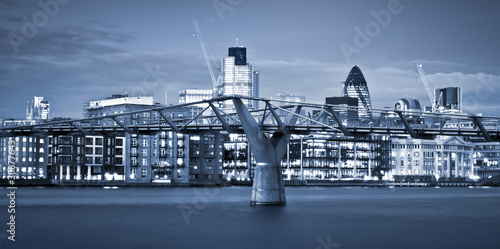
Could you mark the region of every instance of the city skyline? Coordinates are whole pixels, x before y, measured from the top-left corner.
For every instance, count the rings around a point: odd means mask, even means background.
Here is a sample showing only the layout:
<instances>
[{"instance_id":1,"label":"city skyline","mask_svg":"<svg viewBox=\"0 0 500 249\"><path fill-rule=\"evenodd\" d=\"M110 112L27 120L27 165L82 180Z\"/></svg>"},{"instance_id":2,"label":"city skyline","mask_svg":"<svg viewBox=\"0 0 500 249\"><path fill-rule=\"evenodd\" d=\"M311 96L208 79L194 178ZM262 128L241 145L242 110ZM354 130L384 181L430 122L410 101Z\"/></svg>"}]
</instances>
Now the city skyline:
<instances>
[{"instance_id":1,"label":"city skyline","mask_svg":"<svg viewBox=\"0 0 500 249\"><path fill-rule=\"evenodd\" d=\"M499 4L491 1L441 1L437 3L430 1L360 1L342 2L338 1L290 2L235 1L129 2L120 5L111 2L79 1L43 1L58 4L44 6L28 1L3 1L0 5L9 14L2 14L0 58L4 66L0 75L0 85L3 89L0 100L0 118L23 118L27 101L38 95L51 102L51 111L58 117L82 117L81 104L93 97L104 97L115 93L154 94L156 102L164 102L163 97L168 90L169 103L176 103L179 90L191 88L210 89L212 85L192 23L196 19L209 48L218 64L229 48L238 44L248 48L248 60L260 73L260 96L271 97L282 91L292 94L306 96L309 102L322 103L325 97L341 96L342 82L354 64L360 65L371 93L373 107L391 107L397 100L406 95L417 98L424 107L430 105L425 89L419 78L416 83L414 62L418 60L438 87L462 86L465 112L499 115L500 100L494 97L500 77L494 51L499 34L491 31L500 20L494 11ZM37 32L29 33L26 27L35 22Z\"/></svg>"}]
</instances>

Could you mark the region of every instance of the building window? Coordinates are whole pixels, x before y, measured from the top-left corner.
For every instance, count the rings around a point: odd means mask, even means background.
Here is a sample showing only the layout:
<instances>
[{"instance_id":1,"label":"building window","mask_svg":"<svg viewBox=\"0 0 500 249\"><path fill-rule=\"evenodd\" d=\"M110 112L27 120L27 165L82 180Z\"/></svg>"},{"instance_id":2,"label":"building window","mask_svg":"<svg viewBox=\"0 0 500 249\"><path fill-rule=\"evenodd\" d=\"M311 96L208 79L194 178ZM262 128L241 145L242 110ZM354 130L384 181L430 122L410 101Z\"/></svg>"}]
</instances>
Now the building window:
<instances>
[{"instance_id":1,"label":"building window","mask_svg":"<svg viewBox=\"0 0 500 249\"><path fill-rule=\"evenodd\" d=\"M147 156L148 155L147 150L148 149L142 149L142 156Z\"/></svg>"},{"instance_id":2,"label":"building window","mask_svg":"<svg viewBox=\"0 0 500 249\"><path fill-rule=\"evenodd\" d=\"M99 145L103 145L103 139L101 138L96 138L96 143L94 144Z\"/></svg>"},{"instance_id":3,"label":"building window","mask_svg":"<svg viewBox=\"0 0 500 249\"><path fill-rule=\"evenodd\" d=\"M147 140L148 139L143 139L142 141L142 145L143 147L147 147L147 143L148 145Z\"/></svg>"},{"instance_id":4,"label":"building window","mask_svg":"<svg viewBox=\"0 0 500 249\"><path fill-rule=\"evenodd\" d=\"M142 178L146 178L147 176L147 169L141 169L141 176Z\"/></svg>"},{"instance_id":5,"label":"building window","mask_svg":"<svg viewBox=\"0 0 500 249\"><path fill-rule=\"evenodd\" d=\"M93 145L93 138L86 138L85 142L87 146L88 145Z\"/></svg>"},{"instance_id":6,"label":"building window","mask_svg":"<svg viewBox=\"0 0 500 249\"><path fill-rule=\"evenodd\" d=\"M93 147L86 147L85 152L87 154L93 154Z\"/></svg>"},{"instance_id":7,"label":"building window","mask_svg":"<svg viewBox=\"0 0 500 249\"><path fill-rule=\"evenodd\" d=\"M43 144L44 143L44 139L42 137L39 141L40 144Z\"/></svg>"},{"instance_id":8,"label":"building window","mask_svg":"<svg viewBox=\"0 0 500 249\"><path fill-rule=\"evenodd\" d=\"M137 164L137 158L136 157L132 157L131 160L131 164L132 166L136 166Z\"/></svg>"},{"instance_id":9,"label":"building window","mask_svg":"<svg viewBox=\"0 0 500 249\"><path fill-rule=\"evenodd\" d=\"M160 150L160 156L163 157L165 156L165 150L166 149L162 148Z\"/></svg>"},{"instance_id":10,"label":"building window","mask_svg":"<svg viewBox=\"0 0 500 249\"><path fill-rule=\"evenodd\" d=\"M39 153L44 153L44 149L42 148L40 148Z\"/></svg>"},{"instance_id":11,"label":"building window","mask_svg":"<svg viewBox=\"0 0 500 249\"><path fill-rule=\"evenodd\" d=\"M123 146L123 139L117 138L116 141L116 146Z\"/></svg>"},{"instance_id":12,"label":"building window","mask_svg":"<svg viewBox=\"0 0 500 249\"><path fill-rule=\"evenodd\" d=\"M147 158L143 158L142 160L142 164L143 166L147 166Z\"/></svg>"},{"instance_id":13,"label":"building window","mask_svg":"<svg viewBox=\"0 0 500 249\"><path fill-rule=\"evenodd\" d=\"M96 147L95 150L95 154L98 155L102 155L103 153L103 151L102 147Z\"/></svg>"}]
</instances>

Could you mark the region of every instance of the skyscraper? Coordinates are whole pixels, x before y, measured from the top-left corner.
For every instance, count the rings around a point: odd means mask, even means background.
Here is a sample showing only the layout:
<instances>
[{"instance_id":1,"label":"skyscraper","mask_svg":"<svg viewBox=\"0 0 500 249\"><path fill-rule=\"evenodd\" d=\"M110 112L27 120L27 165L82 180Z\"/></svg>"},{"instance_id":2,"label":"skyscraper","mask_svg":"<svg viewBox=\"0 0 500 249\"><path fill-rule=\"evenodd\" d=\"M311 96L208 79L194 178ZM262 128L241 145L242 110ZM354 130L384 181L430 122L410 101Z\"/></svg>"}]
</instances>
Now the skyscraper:
<instances>
[{"instance_id":1,"label":"skyscraper","mask_svg":"<svg viewBox=\"0 0 500 249\"><path fill-rule=\"evenodd\" d=\"M258 72L254 72L252 66L247 63L246 51L245 47L240 46L238 47L230 47L229 49L228 56L222 58L222 66L220 78L220 85L221 89L218 91L220 95L225 96L238 95L243 96L254 97L258 97ZM257 108L254 105L254 101L248 100L243 100L243 103L249 108ZM233 109L234 107L232 102L226 101L224 109Z\"/></svg>"},{"instance_id":2,"label":"skyscraper","mask_svg":"<svg viewBox=\"0 0 500 249\"><path fill-rule=\"evenodd\" d=\"M50 113L50 102L48 101L44 101L44 97L40 97L34 96L34 100L32 101L28 101L26 116L26 119L31 120L45 120L49 119Z\"/></svg>"},{"instance_id":3,"label":"skyscraper","mask_svg":"<svg viewBox=\"0 0 500 249\"><path fill-rule=\"evenodd\" d=\"M351 70L345 82L343 82L344 86L343 85L343 90L342 97L353 97L358 99L358 105L359 109L358 112L359 118L364 119L371 119L372 115L370 110L371 108L371 100L366 81L361 71L356 64Z\"/></svg>"}]
</instances>

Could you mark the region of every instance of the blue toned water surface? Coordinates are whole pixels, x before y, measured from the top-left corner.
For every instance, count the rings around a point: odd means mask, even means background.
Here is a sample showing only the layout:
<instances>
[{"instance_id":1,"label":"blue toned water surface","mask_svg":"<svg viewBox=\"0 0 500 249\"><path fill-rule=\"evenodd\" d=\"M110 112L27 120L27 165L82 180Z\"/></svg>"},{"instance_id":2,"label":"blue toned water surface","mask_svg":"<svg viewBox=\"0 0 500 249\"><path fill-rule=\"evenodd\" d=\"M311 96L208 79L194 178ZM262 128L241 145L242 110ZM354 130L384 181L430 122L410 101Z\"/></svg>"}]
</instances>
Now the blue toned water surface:
<instances>
[{"instance_id":1,"label":"blue toned water surface","mask_svg":"<svg viewBox=\"0 0 500 249\"><path fill-rule=\"evenodd\" d=\"M16 193L16 243L6 239L8 212L7 188L1 188L0 207L0 248L192 248L418 248L500 248L500 188L404 188L286 187L287 205L282 207L265 206L249 207L251 187L227 187L223 188L19 188Z\"/></svg>"}]
</instances>

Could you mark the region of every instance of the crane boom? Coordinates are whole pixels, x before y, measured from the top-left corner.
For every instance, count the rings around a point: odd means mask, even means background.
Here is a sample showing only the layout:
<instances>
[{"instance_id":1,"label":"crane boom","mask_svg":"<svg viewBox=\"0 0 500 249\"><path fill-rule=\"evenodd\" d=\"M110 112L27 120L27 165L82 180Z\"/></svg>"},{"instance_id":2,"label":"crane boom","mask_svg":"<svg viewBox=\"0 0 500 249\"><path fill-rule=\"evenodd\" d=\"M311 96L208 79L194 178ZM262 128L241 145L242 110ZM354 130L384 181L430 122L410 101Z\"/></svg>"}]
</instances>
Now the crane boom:
<instances>
[{"instance_id":1,"label":"crane boom","mask_svg":"<svg viewBox=\"0 0 500 249\"><path fill-rule=\"evenodd\" d=\"M198 25L196 21L197 20L193 20L194 28L195 26L196 35L198 38L204 57L213 85L214 89L216 89L218 85L216 80L214 74L207 51L206 44L202 36Z\"/></svg>"},{"instance_id":2,"label":"crane boom","mask_svg":"<svg viewBox=\"0 0 500 249\"><path fill-rule=\"evenodd\" d=\"M431 102L432 107L432 111L436 110L435 109L435 98L430 87L429 86L428 80L432 82L435 86L437 89L438 87L431 79L427 77L426 73L423 71L422 66L422 65L416 62L415 61L415 65L418 73L426 89L428 95Z\"/></svg>"}]
</instances>

